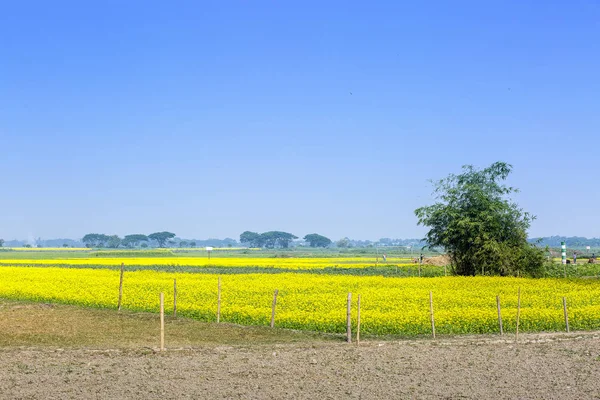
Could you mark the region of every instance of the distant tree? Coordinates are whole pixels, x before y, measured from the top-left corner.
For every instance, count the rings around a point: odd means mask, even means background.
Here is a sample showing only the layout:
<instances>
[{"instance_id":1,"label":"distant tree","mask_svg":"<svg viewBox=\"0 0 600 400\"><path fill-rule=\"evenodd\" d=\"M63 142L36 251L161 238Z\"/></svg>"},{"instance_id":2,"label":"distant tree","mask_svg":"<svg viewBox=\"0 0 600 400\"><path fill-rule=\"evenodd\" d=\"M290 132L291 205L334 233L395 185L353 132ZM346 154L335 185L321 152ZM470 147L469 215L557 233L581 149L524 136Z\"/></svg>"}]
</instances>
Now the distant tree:
<instances>
[{"instance_id":1,"label":"distant tree","mask_svg":"<svg viewBox=\"0 0 600 400\"><path fill-rule=\"evenodd\" d=\"M106 247L110 237L104 234L103 234L89 233L91 234L87 234L82 238L82 242L86 245L85 246L89 248L94 247Z\"/></svg>"},{"instance_id":2,"label":"distant tree","mask_svg":"<svg viewBox=\"0 0 600 400\"><path fill-rule=\"evenodd\" d=\"M336 242L336 247L341 248L346 248L350 247L350 242L349 238L346 237L341 239Z\"/></svg>"},{"instance_id":3,"label":"distant tree","mask_svg":"<svg viewBox=\"0 0 600 400\"><path fill-rule=\"evenodd\" d=\"M117 235L110 235L107 241L107 247L110 248L118 248L121 244L121 238Z\"/></svg>"},{"instance_id":4,"label":"distant tree","mask_svg":"<svg viewBox=\"0 0 600 400\"><path fill-rule=\"evenodd\" d=\"M149 239L154 240L158 243L159 247L165 247L165 245L169 239L173 239L176 235L173 233L165 231L161 232L159 232L153 233L149 235L148 236Z\"/></svg>"},{"instance_id":5,"label":"distant tree","mask_svg":"<svg viewBox=\"0 0 600 400\"><path fill-rule=\"evenodd\" d=\"M298 237L290 233L278 231L271 231L260 234L261 240L264 244L264 247L269 248L281 247L282 248L288 248L290 243L293 239L297 239Z\"/></svg>"},{"instance_id":6,"label":"distant tree","mask_svg":"<svg viewBox=\"0 0 600 400\"><path fill-rule=\"evenodd\" d=\"M32 248L32 245L30 244L25 244L24 247L27 248Z\"/></svg>"},{"instance_id":7,"label":"distant tree","mask_svg":"<svg viewBox=\"0 0 600 400\"><path fill-rule=\"evenodd\" d=\"M70 246L66 243L64 243L62 247L64 248L68 248Z\"/></svg>"},{"instance_id":8,"label":"distant tree","mask_svg":"<svg viewBox=\"0 0 600 400\"><path fill-rule=\"evenodd\" d=\"M179 241L179 246L183 248L183 247L187 247L188 246L188 242L186 241L181 241L180 243Z\"/></svg>"},{"instance_id":9,"label":"distant tree","mask_svg":"<svg viewBox=\"0 0 600 400\"><path fill-rule=\"evenodd\" d=\"M0 247L4 247L3 246L5 242L4 239L0 239Z\"/></svg>"},{"instance_id":10,"label":"distant tree","mask_svg":"<svg viewBox=\"0 0 600 400\"><path fill-rule=\"evenodd\" d=\"M195 248L197 244L195 241L191 241L193 242L190 242L190 247L191 247Z\"/></svg>"},{"instance_id":11,"label":"distant tree","mask_svg":"<svg viewBox=\"0 0 600 400\"><path fill-rule=\"evenodd\" d=\"M245 245L249 247L262 247L263 245L263 240L260 234L259 233L248 231L244 231L240 236L240 242Z\"/></svg>"},{"instance_id":12,"label":"distant tree","mask_svg":"<svg viewBox=\"0 0 600 400\"><path fill-rule=\"evenodd\" d=\"M310 234L306 235L303 239L309 242L310 247L325 247L329 246L332 242L330 239L324 236L314 233L315 234Z\"/></svg>"},{"instance_id":13,"label":"distant tree","mask_svg":"<svg viewBox=\"0 0 600 400\"><path fill-rule=\"evenodd\" d=\"M140 234L133 234L129 235L126 235L123 239L121 244L124 246L129 248L136 247L142 242L146 242L149 240L147 235Z\"/></svg>"},{"instance_id":14,"label":"distant tree","mask_svg":"<svg viewBox=\"0 0 600 400\"><path fill-rule=\"evenodd\" d=\"M415 211L419 224L430 228L425 239L430 246L442 246L450 256L454 272L459 275L475 275L480 273L498 275L520 275L541 276L544 268L544 254L542 250L527 243L527 230L535 217L521 209L507 197L517 190L503 184L512 170L512 166L502 162L497 162L482 170L478 170L471 166L464 166L461 175L450 175L434 184L437 202L433 205L420 208Z\"/></svg>"},{"instance_id":15,"label":"distant tree","mask_svg":"<svg viewBox=\"0 0 600 400\"><path fill-rule=\"evenodd\" d=\"M142 248L148 248L148 244L147 243L143 243L139 246Z\"/></svg>"}]
</instances>

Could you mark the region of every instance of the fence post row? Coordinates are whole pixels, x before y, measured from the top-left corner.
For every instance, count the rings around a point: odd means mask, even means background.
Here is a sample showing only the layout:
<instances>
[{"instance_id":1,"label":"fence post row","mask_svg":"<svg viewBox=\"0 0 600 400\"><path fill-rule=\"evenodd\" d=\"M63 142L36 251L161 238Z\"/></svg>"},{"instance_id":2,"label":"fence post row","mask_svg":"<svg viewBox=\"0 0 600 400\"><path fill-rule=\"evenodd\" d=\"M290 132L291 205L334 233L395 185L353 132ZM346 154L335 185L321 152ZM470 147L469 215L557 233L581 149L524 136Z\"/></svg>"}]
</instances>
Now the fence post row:
<instances>
[{"instance_id":1,"label":"fence post row","mask_svg":"<svg viewBox=\"0 0 600 400\"><path fill-rule=\"evenodd\" d=\"M563 297L563 308L565 321L566 331L567 333L570 332L570 331L567 306L566 297Z\"/></svg>"},{"instance_id":2,"label":"fence post row","mask_svg":"<svg viewBox=\"0 0 600 400\"><path fill-rule=\"evenodd\" d=\"M362 295L358 294L357 307L357 333L356 337L357 345L361 344L360 343L360 337L361 317L361 296Z\"/></svg>"},{"instance_id":3,"label":"fence post row","mask_svg":"<svg viewBox=\"0 0 600 400\"><path fill-rule=\"evenodd\" d=\"M349 291L347 298L347 342L351 344L352 339L351 338L351 301L352 295Z\"/></svg>"},{"instance_id":4,"label":"fence post row","mask_svg":"<svg viewBox=\"0 0 600 400\"><path fill-rule=\"evenodd\" d=\"M519 329L520 315L520 308L521 300L520 302L521 296L520 286L518 289L518 300L517 309L516 328L516 340L518 340Z\"/></svg>"},{"instance_id":5,"label":"fence post row","mask_svg":"<svg viewBox=\"0 0 600 400\"><path fill-rule=\"evenodd\" d=\"M220 322L221 306L221 277L218 277L218 289L217 308L217 321L215 322L219 323Z\"/></svg>"},{"instance_id":6,"label":"fence post row","mask_svg":"<svg viewBox=\"0 0 600 400\"><path fill-rule=\"evenodd\" d=\"M432 296L432 292L431 290L429 294L430 306L430 311L431 321L432 333L434 340L436 336L435 331L435 326L434 313Z\"/></svg>"},{"instance_id":7,"label":"fence post row","mask_svg":"<svg viewBox=\"0 0 600 400\"><path fill-rule=\"evenodd\" d=\"M165 333L164 312L164 294L162 291L160 294L160 351L164 351L165 349L165 344L164 346L165 338Z\"/></svg>"},{"instance_id":8,"label":"fence post row","mask_svg":"<svg viewBox=\"0 0 600 400\"><path fill-rule=\"evenodd\" d=\"M271 328L273 328L275 323L276 303L277 303L278 289L276 289L274 293L274 295L272 305L272 309L271 320L270 324Z\"/></svg>"},{"instance_id":9,"label":"fence post row","mask_svg":"<svg viewBox=\"0 0 600 400\"><path fill-rule=\"evenodd\" d=\"M500 334L503 335L503 328L501 312L500 300L500 296L498 294L496 297L497 307L498 319Z\"/></svg>"},{"instance_id":10,"label":"fence post row","mask_svg":"<svg viewBox=\"0 0 600 400\"><path fill-rule=\"evenodd\" d=\"M176 317L177 315L177 288L176 279L174 279L174 293L173 312L173 316Z\"/></svg>"},{"instance_id":11,"label":"fence post row","mask_svg":"<svg viewBox=\"0 0 600 400\"><path fill-rule=\"evenodd\" d=\"M120 275L119 291L118 304L118 311L120 311L122 306L123 283L124 273L124 263L121 264Z\"/></svg>"}]
</instances>

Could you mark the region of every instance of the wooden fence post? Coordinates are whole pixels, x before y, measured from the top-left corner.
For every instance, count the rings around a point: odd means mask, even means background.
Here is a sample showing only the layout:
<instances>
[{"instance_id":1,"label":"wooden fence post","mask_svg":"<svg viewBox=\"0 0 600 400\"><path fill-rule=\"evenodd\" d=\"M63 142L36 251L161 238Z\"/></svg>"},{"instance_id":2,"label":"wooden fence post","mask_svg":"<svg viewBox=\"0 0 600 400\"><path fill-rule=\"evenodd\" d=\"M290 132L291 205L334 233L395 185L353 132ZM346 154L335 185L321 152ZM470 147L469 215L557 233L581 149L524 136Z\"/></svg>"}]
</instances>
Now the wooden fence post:
<instances>
[{"instance_id":1,"label":"wooden fence post","mask_svg":"<svg viewBox=\"0 0 600 400\"><path fill-rule=\"evenodd\" d=\"M347 342L351 344L352 339L351 338L351 302L352 294L348 292L347 301Z\"/></svg>"},{"instance_id":2,"label":"wooden fence post","mask_svg":"<svg viewBox=\"0 0 600 400\"><path fill-rule=\"evenodd\" d=\"M123 288L124 268L124 263L121 264L120 275L119 291L118 304L118 311L120 311L122 306L122 298Z\"/></svg>"},{"instance_id":3,"label":"wooden fence post","mask_svg":"<svg viewBox=\"0 0 600 400\"><path fill-rule=\"evenodd\" d=\"M220 323L221 305L221 278L219 275L218 280L218 290L217 309L217 323Z\"/></svg>"},{"instance_id":4,"label":"wooden fence post","mask_svg":"<svg viewBox=\"0 0 600 400\"><path fill-rule=\"evenodd\" d=\"M173 316L176 317L177 315L177 288L176 279L174 279L174 295L173 312Z\"/></svg>"},{"instance_id":5,"label":"wooden fence post","mask_svg":"<svg viewBox=\"0 0 600 400\"><path fill-rule=\"evenodd\" d=\"M274 293L273 301L272 303L272 307L271 322L270 324L271 328L273 328L275 323L276 303L277 303L278 289L276 289Z\"/></svg>"},{"instance_id":6,"label":"wooden fence post","mask_svg":"<svg viewBox=\"0 0 600 400\"><path fill-rule=\"evenodd\" d=\"M518 301L517 310L516 329L516 340L518 340L519 329L520 315L520 301L521 295L520 286L518 289Z\"/></svg>"},{"instance_id":7,"label":"wooden fence post","mask_svg":"<svg viewBox=\"0 0 600 400\"><path fill-rule=\"evenodd\" d=\"M160 351L164 351L165 350L164 341L165 332L164 313L164 294L162 291L160 294Z\"/></svg>"},{"instance_id":8,"label":"wooden fence post","mask_svg":"<svg viewBox=\"0 0 600 400\"><path fill-rule=\"evenodd\" d=\"M496 296L497 306L498 320L500 332L501 335L503 335L503 326L501 312L500 300L500 296L498 295Z\"/></svg>"},{"instance_id":9,"label":"wooden fence post","mask_svg":"<svg viewBox=\"0 0 600 400\"><path fill-rule=\"evenodd\" d=\"M361 309L361 296L362 295L358 294L357 307L357 336L356 334L357 345L361 344L360 343L360 336L361 318L361 313L360 315Z\"/></svg>"},{"instance_id":10,"label":"wooden fence post","mask_svg":"<svg viewBox=\"0 0 600 400\"><path fill-rule=\"evenodd\" d=\"M565 322L566 327L566 331L567 333L570 332L570 331L567 306L566 297L563 297L563 307Z\"/></svg>"},{"instance_id":11,"label":"wooden fence post","mask_svg":"<svg viewBox=\"0 0 600 400\"><path fill-rule=\"evenodd\" d=\"M431 290L429 294L430 306L430 313L431 319L432 333L434 340L435 338L435 326L434 313L432 296L432 292Z\"/></svg>"}]
</instances>

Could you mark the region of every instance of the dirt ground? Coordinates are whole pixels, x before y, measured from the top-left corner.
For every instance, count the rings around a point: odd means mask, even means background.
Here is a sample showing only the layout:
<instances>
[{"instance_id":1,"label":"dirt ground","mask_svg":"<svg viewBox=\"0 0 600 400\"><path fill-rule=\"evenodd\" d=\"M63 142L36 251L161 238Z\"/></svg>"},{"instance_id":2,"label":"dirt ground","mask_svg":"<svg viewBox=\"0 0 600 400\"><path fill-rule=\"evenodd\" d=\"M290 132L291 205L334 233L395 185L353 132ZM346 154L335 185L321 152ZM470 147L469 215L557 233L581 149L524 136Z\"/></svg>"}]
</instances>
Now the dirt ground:
<instances>
[{"instance_id":1,"label":"dirt ground","mask_svg":"<svg viewBox=\"0 0 600 400\"><path fill-rule=\"evenodd\" d=\"M443 340L421 340L361 343L361 347L339 343L299 343L240 346L209 346L191 349L170 349L163 353L148 348L111 350L6 348L0 349L0 398L5 399L143 399L181 399L185 398L246 399L318 398L323 399L587 399L600 398L600 335L587 333L579 335L525 335L518 344L496 338L454 338Z\"/></svg>"},{"instance_id":2,"label":"dirt ground","mask_svg":"<svg viewBox=\"0 0 600 400\"><path fill-rule=\"evenodd\" d=\"M167 321L167 352L158 352L157 315L88 309L70 306L0 301L0 399L362 399L600 399L600 332L536 334L521 334L517 344L513 335L499 336L469 336L411 339L367 339L358 345L344 343L342 337L257 327L203 323L187 319L173 318Z\"/></svg>"}]
</instances>

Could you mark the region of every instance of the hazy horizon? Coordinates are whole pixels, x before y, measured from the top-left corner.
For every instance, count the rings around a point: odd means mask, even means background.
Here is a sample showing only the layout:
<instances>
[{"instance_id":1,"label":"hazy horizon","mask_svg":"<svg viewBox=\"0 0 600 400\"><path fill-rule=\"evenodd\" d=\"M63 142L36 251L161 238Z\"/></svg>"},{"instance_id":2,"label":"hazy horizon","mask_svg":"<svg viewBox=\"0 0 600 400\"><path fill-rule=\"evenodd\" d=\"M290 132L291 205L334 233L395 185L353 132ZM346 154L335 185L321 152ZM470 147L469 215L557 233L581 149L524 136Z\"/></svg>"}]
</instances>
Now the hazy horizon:
<instances>
[{"instance_id":1,"label":"hazy horizon","mask_svg":"<svg viewBox=\"0 0 600 400\"><path fill-rule=\"evenodd\" d=\"M494 4L470 1L437 5L395 2L304 2L300 4L264 2L202 3L103 2L95 4L67 1L6 4L0 16L0 31L4 45L0 51L0 129L1 156L0 239L79 238L90 232L124 235L169 230L181 237L239 238L240 232L282 230L301 236L314 232L333 238L421 238L427 230L417 225L414 209L432 203L430 179L441 179L469 163L483 168L498 160L515 166L507 184L522 189L515 199L520 206L537 217L529 232L530 237L555 235L597 237L600 215L597 211L600 187L594 184L600 140L598 22L600 7L586 1L540 5L534 1L511 1Z\"/></svg>"}]
</instances>

